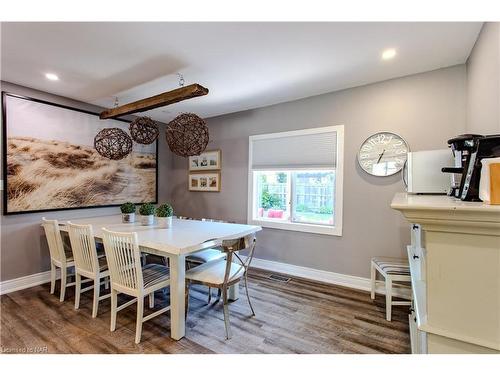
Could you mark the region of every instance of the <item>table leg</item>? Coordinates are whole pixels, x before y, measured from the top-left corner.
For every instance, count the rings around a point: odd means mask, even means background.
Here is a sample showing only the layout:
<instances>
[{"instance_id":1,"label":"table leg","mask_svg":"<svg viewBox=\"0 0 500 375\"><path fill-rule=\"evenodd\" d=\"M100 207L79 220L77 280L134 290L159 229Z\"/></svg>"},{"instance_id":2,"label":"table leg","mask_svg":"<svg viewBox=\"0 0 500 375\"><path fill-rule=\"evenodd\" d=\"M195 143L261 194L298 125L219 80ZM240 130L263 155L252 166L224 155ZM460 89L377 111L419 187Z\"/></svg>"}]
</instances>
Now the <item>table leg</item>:
<instances>
[{"instance_id":1,"label":"table leg","mask_svg":"<svg viewBox=\"0 0 500 375\"><path fill-rule=\"evenodd\" d=\"M234 301L238 299L239 297L239 287L240 283L237 283L229 287L228 294L228 299L232 301Z\"/></svg>"},{"instance_id":2,"label":"table leg","mask_svg":"<svg viewBox=\"0 0 500 375\"><path fill-rule=\"evenodd\" d=\"M170 258L170 276L171 280L170 289L171 319L171 337L175 340L179 340L185 336L185 255L172 255Z\"/></svg>"}]
</instances>

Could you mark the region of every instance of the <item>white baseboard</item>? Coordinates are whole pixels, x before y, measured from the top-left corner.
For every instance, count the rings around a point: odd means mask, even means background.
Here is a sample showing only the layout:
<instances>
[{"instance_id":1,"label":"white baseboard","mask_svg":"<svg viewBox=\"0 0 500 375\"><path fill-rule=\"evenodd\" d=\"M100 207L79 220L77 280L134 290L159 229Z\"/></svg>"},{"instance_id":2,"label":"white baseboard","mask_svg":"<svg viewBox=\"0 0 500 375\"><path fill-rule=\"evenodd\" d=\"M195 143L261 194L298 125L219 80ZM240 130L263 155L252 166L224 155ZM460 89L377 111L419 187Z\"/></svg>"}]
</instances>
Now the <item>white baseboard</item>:
<instances>
[{"instance_id":1,"label":"white baseboard","mask_svg":"<svg viewBox=\"0 0 500 375\"><path fill-rule=\"evenodd\" d=\"M256 268L303 278L312 280L356 289L366 291L371 291L371 286L370 279L361 277L337 273L305 267L284 263L256 258L254 258L251 264L251 268ZM401 287L393 285L393 296L398 297L407 298L409 299L411 295L409 288ZM376 288L376 294L385 294L385 290L383 281L378 281Z\"/></svg>"},{"instance_id":2,"label":"white baseboard","mask_svg":"<svg viewBox=\"0 0 500 375\"><path fill-rule=\"evenodd\" d=\"M0 282L0 295L1 295L28 288L50 282L50 271L49 271L39 273L18 278L4 281ZM59 280L60 276L58 271L57 276Z\"/></svg>"}]
</instances>

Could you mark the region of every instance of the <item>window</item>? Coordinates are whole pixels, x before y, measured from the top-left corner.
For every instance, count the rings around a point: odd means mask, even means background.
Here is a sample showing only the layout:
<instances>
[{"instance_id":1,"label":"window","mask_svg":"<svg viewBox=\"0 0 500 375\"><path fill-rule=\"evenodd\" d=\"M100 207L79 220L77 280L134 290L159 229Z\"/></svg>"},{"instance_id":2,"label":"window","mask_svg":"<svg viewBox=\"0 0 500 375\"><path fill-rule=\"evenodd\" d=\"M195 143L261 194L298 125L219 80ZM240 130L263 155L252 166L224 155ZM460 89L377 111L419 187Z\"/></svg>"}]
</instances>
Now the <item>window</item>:
<instances>
[{"instance_id":1,"label":"window","mask_svg":"<svg viewBox=\"0 0 500 375\"><path fill-rule=\"evenodd\" d=\"M249 223L274 228L335 235L342 235L342 174L343 126L328 127L263 135L251 136L249 142L249 196L248 219Z\"/></svg>"}]
</instances>

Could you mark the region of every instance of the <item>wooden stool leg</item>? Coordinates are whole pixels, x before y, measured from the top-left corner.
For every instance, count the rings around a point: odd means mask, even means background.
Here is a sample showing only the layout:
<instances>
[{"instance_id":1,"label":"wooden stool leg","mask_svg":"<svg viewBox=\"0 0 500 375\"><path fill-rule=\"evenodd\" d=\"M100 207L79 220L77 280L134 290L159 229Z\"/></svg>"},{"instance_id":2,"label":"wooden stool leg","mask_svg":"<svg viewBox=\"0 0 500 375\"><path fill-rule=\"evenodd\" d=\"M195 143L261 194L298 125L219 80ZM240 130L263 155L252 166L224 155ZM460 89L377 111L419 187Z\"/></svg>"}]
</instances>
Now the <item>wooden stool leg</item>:
<instances>
[{"instance_id":1,"label":"wooden stool leg","mask_svg":"<svg viewBox=\"0 0 500 375\"><path fill-rule=\"evenodd\" d=\"M149 296L149 308L154 308L154 292L152 293L150 293Z\"/></svg>"},{"instance_id":2,"label":"wooden stool leg","mask_svg":"<svg viewBox=\"0 0 500 375\"><path fill-rule=\"evenodd\" d=\"M144 311L144 296L140 295L137 299L137 312L136 325L136 329L135 344L139 344L141 340Z\"/></svg>"},{"instance_id":3,"label":"wooden stool leg","mask_svg":"<svg viewBox=\"0 0 500 375\"><path fill-rule=\"evenodd\" d=\"M371 266L371 298L372 300L375 299L376 278L376 269L372 261Z\"/></svg>"},{"instance_id":4,"label":"wooden stool leg","mask_svg":"<svg viewBox=\"0 0 500 375\"><path fill-rule=\"evenodd\" d=\"M111 319L110 330L111 332L115 331L116 326L117 310L117 291L113 289L111 289Z\"/></svg>"},{"instance_id":5,"label":"wooden stool leg","mask_svg":"<svg viewBox=\"0 0 500 375\"><path fill-rule=\"evenodd\" d=\"M50 293L53 294L54 294L55 290L56 276L56 267L51 261L51 286Z\"/></svg>"},{"instance_id":6,"label":"wooden stool leg","mask_svg":"<svg viewBox=\"0 0 500 375\"><path fill-rule=\"evenodd\" d=\"M392 307L392 279L388 276L387 276L385 281L386 291L386 319L387 321L391 321Z\"/></svg>"},{"instance_id":7,"label":"wooden stool leg","mask_svg":"<svg viewBox=\"0 0 500 375\"><path fill-rule=\"evenodd\" d=\"M81 275L77 273L76 275L75 286L75 304L74 306L75 310L79 309L80 298L81 292Z\"/></svg>"},{"instance_id":8,"label":"wooden stool leg","mask_svg":"<svg viewBox=\"0 0 500 375\"><path fill-rule=\"evenodd\" d=\"M63 302L65 298L66 287L67 281L67 269L65 264L63 264L63 266L61 269L61 283L60 298L60 302Z\"/></svg>"},{"instance_id":9,"label":"wooden stool leg","mask_svg":"<svg viewBox=\"0 0 500 375\"><path fill-rule=\"evenodd\" d=\"M92 314L92 318L96 318L98 312L98 308L100 293L100 278L98 277L97 276L95 280L94 278L93 303Z\"/></svg>"}]
</instances>

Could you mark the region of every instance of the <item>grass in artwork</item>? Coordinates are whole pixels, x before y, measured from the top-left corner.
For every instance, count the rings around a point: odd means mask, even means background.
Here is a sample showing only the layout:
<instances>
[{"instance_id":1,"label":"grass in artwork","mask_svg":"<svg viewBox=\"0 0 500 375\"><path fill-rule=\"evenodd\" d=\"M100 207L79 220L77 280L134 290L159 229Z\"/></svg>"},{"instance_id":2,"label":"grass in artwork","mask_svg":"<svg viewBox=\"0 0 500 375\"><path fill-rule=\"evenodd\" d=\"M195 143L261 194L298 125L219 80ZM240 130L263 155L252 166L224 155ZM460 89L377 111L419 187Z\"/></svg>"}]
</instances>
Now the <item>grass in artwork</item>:
<instances>
[{"instance_id":1,"label":"grass in artwork","mask_svg":"<svg viewBox=\"0 0 500 375\"><path fill-rule=\"evenodd\" d=\"M92 147L72 144L60 141L48 141L26 137L9 137L7 148L7 178L8 212L14 212L45 209L78 207L119 204L129 200L136 202L155 201L155 189L156 161L155 154L146 154L132 153L124 159L116 161L101 157Z\"/></svg>"}]
</instances>

